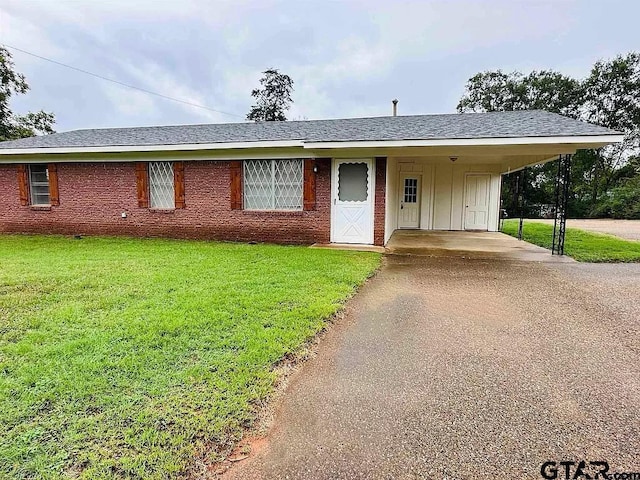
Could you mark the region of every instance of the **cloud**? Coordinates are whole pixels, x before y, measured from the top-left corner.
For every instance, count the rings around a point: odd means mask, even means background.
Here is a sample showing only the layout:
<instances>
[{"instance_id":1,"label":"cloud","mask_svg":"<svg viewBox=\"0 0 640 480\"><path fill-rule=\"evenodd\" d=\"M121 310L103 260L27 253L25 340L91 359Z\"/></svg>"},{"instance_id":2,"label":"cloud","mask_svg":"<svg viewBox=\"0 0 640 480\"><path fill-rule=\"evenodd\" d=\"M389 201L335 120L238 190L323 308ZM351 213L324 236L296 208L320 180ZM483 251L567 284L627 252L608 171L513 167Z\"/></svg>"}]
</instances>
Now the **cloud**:
<instances>
[{"instance_id":1,"label":"cloud","mask_svg":"<svg viewBox=\"0 0 640 480\"><path fill-rule=\"evenodd\" d=\"M156 114L157 108L155 101L148 95L142 92L123 88L116 84L104 86L104 92L109 100L109 104L113 106L117 113L126 116L130 116L135 115L139 112L143 111L149 113Z\"/></svg>"},{"instance_id":2,"label":"cloud","mask_svg":"<svg viewBox=\"0 0 640 480\"><path fill-rule=\"evenodd\" d=\"M189 104L207 106L207 101L206 96L194 89L174 75L160 64L152 61L145 61L135 65L124 63L122 65L122 70L128 78L132 78L133 83L136 85L145 84L147 90L154 92L171 92L166 94L173 98L181 100L183 102L175 102L175 106L193 114L200 116L202 121L216 122L224 119L224 113L195 107ZM152 96L146 95L142 92L133 90L136 94L148 96L146 98L153 98L155 103L168 101L172 101L158 96Z\"/></svg>"},{"instance_id":3,"label":"cloud","mask_svg":"<svg viewBox=\"0 0 640 480\"><path fill-rule=\"evenodd\" d=\"M376 0L341 2L266 0L262 1L150 0L111 0L107 2L73 0L5 0L0 7L0 41L133 85L238 115L234 117L191 107L113 85L16 52L16 66L27 75L33 91L15 102L17 111L43 108L56 112L60 129L116 125L241 121L252 103L251 93L264 69L274 67L290 75L295 82L294 105L289 115L296 118L319 118L389 114L391 98L399 97L401 114L453 111L467 79L478 71L500 68L506 70L552 68L576 75L586 74L595 59L631 49L636 44L634 19L640 14L640 6L634 2L612 2L616 5L571 1L555 2L494 0L406 1Z\"/></svg>"}]
</instances>

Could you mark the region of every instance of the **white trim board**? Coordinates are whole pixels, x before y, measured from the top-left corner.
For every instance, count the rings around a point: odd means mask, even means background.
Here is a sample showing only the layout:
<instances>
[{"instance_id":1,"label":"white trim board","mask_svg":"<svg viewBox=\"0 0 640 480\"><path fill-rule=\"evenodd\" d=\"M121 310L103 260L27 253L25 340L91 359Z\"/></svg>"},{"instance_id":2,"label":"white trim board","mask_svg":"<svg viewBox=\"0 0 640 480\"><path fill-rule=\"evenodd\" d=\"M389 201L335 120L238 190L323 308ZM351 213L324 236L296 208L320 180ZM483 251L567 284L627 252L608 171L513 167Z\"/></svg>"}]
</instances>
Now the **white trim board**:
<instances>
[{"instance_id":1,"label":"white trim board","mask_svg":"<svg viewBox=\"0 0 640 480\"><path fill-rule=\"evenodd\" d=\"M454 146L528 145L575 144L591 144L604 145L623 141L624 135L614 135L562 136L528 137L500 137L478 138L444 139L408 140L341 141L333 142L306 142L302 140L238 142L156 145L131 145L109 146L16 148L0 149L0 155L54 154L67 153L108 153L213 150L276 148L284 148L295 147L307 149L381 148L407 147Z\"/></svg>"},{"instance_id":2,"label":"white trim board","mask_svg":"<svg viewBox=\"0 0 640 480\"><path fill-rule=\"evenodd\" d=\"M218 143L180 144L142 145L98 146L76 147L50 147L26 148L0 149L0 155L33 154L85 153L110 153L133 152L189 151L200 150L215 150L265 148L303 147L303 141L299 140L293 141L222 142Z\"/></svg>"},{"instance_id":3,"label":"white trim board","mask_svg":"<svg viewBox=\"0 0 640 480\"><path fill-rule=\"evenodd\" d=\"M605 144L622 142L625 135L612 135L566 136L524 137L499 137L477 138L443 139L408 140L386 140L364 141L324 142L304 142L304 149L350 148L417 147L442 146L479 146L502 145L536 145L559 144Z\"/></svg>"}]
</instances>

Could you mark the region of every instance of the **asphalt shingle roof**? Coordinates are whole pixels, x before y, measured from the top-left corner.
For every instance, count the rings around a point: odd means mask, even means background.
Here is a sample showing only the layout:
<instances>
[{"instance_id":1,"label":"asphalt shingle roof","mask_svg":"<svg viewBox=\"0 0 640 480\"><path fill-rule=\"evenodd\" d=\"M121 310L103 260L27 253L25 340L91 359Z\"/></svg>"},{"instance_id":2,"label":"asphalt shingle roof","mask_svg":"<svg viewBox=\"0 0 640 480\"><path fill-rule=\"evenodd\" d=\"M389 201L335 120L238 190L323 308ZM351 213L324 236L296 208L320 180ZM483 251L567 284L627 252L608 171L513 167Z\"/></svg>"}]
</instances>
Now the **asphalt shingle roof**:
<instances>
[{"instance_id":1,"label":"asphalt shingle roof","mask_svg":"<svg viewBox=\"0 0 640 480\"><path fill-rule=\"evenodd\" d=\"M553 113L537 110L482 113L446 114L301 121L187 125L78 130L5 142L0 142L0 149L86 147L201 144L235 142L272 141L338 142L347 141L409 140L496 138L598 135L609 135L618 133L603 127L579 121Z\"/></svg>"}]
</instances>

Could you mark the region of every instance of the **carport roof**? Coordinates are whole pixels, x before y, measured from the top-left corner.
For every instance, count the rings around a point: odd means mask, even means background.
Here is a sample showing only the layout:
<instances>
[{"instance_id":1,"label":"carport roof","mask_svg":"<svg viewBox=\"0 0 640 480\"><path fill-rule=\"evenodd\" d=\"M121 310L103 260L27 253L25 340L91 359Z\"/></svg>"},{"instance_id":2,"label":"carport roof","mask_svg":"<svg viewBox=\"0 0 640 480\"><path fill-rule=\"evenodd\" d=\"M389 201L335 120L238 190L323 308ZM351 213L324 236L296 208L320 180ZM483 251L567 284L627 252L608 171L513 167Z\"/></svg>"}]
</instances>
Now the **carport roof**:
<instances>
[{"instance_id":1,"label":"carport roof","mask_svg":"<svg viewBox=\"0 0 640 480\"><path fill-rule=\"evenodd\" d=\"M78 151L84 148L111 147L202 145L229 144L254 144L261 147L276 142L281 146L302 146L312 143L316 145L324 143L467 139L565 137L591 136L606 137L621 134L606 128L541 110L525 111L399 116L301 121L211 124L95 129L77 130L4 142L0 142L0 153L18 153L22 150L45 152L49 149L61 150L67 148Z\"/></svg>"}]
</instances>

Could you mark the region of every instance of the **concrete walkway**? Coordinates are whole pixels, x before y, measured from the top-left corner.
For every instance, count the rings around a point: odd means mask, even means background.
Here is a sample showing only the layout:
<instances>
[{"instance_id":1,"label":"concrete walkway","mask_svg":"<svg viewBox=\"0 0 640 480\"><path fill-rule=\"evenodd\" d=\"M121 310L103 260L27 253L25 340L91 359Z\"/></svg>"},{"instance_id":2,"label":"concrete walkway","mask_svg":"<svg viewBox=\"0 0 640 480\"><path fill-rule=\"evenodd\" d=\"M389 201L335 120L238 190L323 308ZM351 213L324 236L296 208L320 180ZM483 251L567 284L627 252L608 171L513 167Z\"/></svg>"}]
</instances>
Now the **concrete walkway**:
<instances>
[{"instance_id":1,"label":"concrete walkway","mask_svg":"<svg viewBox=\"0 0 640 480\"><path fill-rule=\"evenodd\" d=\"M539 479L542 462L567 460L608 461L612 472L640 472L640 299L640 265L594 265L514 260L508 255L496 258L467 258L454 254L447 256L389 255L383 268L347 306L346 316L328 331L314 356L294 375L279 405L264 447L227 472L225 479L492 479L500 478Z\"/></svg>"}]
</instances>

